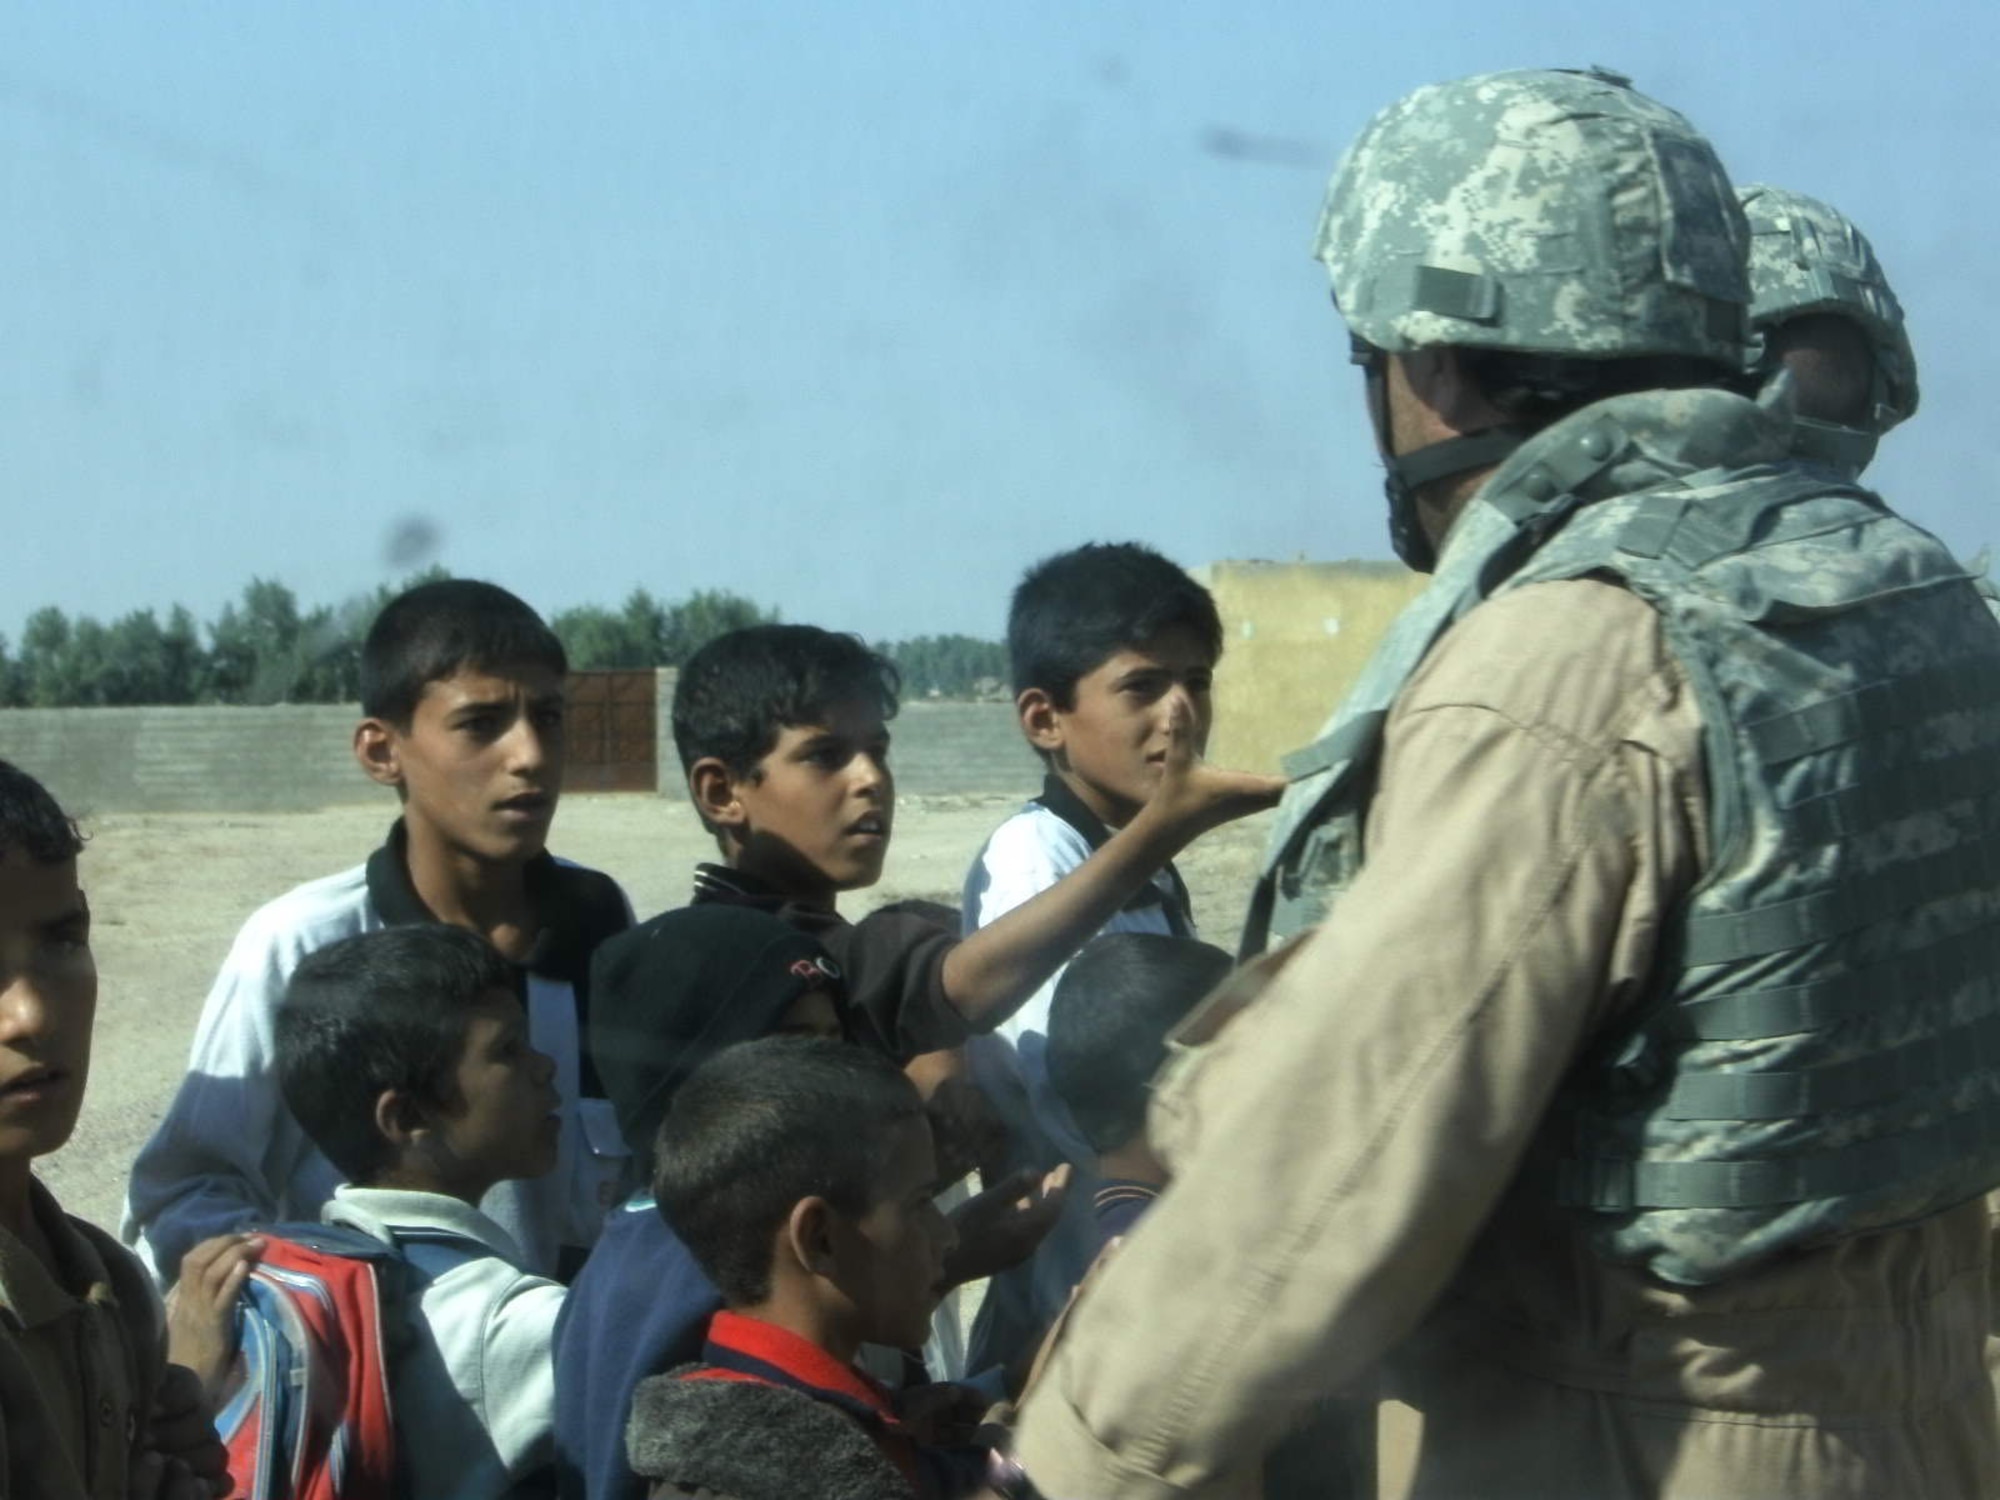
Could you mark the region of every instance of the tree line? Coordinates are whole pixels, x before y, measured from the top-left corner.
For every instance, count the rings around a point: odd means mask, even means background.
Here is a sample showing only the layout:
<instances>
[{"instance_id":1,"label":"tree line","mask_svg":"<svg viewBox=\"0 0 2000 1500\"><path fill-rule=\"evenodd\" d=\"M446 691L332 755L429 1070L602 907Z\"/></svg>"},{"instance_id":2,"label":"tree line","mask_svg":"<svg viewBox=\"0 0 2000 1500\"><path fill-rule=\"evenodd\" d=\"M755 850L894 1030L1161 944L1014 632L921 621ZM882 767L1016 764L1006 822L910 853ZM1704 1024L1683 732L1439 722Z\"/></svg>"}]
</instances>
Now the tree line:
<instances>
[{"instance_id":1,"label":"tree line","mask_svg":"<svg viewBox=\"0 0 2000 1500\"><path fill-rule=\"evenodd\" d=\"M344 703L359 699L360 644L385 602L413 584L450 575L435 568L344 604L305 608L283 582L257 578L206 624L178 604L162 619L154 609L139 609L107 622L45 606L29 617L17 645L0 637L0 707L56 707L197 704ZM679 666L706 642L729 630L778 620L777 612L725 591L700 590L674 602L636 588L617 609L588 604L561 611L549 620L576 670ZM964 697L992 689L1006 677L1004 646L948 634L875 644L899 666L907 695Z\"/></svg>"}]
</instances>

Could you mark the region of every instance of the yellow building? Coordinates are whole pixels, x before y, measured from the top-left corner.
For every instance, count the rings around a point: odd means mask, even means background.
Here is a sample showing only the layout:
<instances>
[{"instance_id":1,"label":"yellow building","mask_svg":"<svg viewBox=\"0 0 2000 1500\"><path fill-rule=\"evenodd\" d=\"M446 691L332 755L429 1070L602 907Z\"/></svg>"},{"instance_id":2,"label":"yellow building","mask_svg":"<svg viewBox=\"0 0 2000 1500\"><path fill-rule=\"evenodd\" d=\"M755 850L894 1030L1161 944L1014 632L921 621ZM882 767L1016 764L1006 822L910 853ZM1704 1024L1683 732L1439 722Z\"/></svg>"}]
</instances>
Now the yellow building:
<instances>
[{"instance_id":1,"label":"yellow building","mask_svg":"<svg viewBox=\"0 0 2000 1500\"><path fill-rule=\"evenodd\" d=\"M1224 561L1193 570L1215 598L1224 628L1224 651L1215 680L1215 722L1208 757L1219 764L1250 770L1277 771L1280 757L1311 742L1360 671L1396 614L1429 580L1391 561L1301 562Z\"/></svg>"}]
</instances>

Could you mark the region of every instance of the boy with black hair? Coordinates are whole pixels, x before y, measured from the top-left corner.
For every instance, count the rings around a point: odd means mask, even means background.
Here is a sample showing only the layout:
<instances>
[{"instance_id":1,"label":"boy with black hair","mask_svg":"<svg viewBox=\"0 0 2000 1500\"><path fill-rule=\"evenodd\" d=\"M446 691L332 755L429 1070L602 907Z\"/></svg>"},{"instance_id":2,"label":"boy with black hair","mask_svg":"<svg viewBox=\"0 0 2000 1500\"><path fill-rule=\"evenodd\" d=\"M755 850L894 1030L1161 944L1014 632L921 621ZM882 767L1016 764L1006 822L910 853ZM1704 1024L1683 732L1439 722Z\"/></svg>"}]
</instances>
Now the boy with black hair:
<instances>
[{"instance_id":1,"label":"boy with black hair","mask_svg":"<svg viewBox=\"0 0 2000 1500\"><path fill-rule=\"evenodd\" d=\"M321 1213L325 1222L360 1230L378 1240L447 1243L459 1258L422 1282L411 1327L415 1337L390 1364L390 1385L412 1494L443 1500L493 1500L525 1482L547 1483L552 1457L554 1323L564 1300L561 1285L523 1270L520 1248L477 1204L500 1182L543 1176L556 1165L561 1125L552 1059L530 1046L515 970L484 938L459 928L429 923L359 935L307 954L293 974L275 1021L275 1062L282 1096L292 1115L346 1178Z\"/></svg>"},{"instance_id":2,"label":"boy with black hair","mask_svg":"<svg viewBox=\"0 0 2000 1500\"><path fill-rule=\"evenodd\" d=\"M1058 980L1051 1006L1046 1058L1050 1083L1096 1156L1097 1180L1092 1204L1103 1244L1128 1232L1168 1181L1168 1173L1151 1147L1145 1126L1152 1081L1166 1058L1168 1034L1230 974L1234 962L1225 951L1194 939L1149 933L1120 932L1103 935L1086 946Z\"/></svg>"},{"instance_id":3,"label":"boy with black hair","mask_svg":"<svg viewBox=\"0 0 2000 1500\"><path fill-rule=\"evenodd\" d=\"M88 1074L98 985L90 941L91 910L76 873L84 838L43 786L28 773L0 760L0 1314L0 1493L46 1500L190 1500L228 1491L223 1453L190 1372L164 1363L157 1295L137 1260L101 1229L65 1214L33 1170L33 1161L62 1147L75 1128Z\"/></svg>"},{"instance_id":4,"label":"boy with black hair","mask_svg":"<svg viewBox=\"0 0 2000 1500\"><path fill-rule=\"evenodd\" d=\"M356 758L370 779L395 788L403 809L384 846L358 867L296 888L255 913L241 930L206 1002L183 1083L166 1117L134 1163L123 1231L162 1281L171 1281L196 1244L261 1223L314 1218L344 1176L283 1108L273 1068L273 1018L287 979L303 956L338 939L387 927L435 922L464 927L487 938L520 972L533 1043L554 1058L564 1117L556 1169L536 1181L501 1183L483 1207L519 1245L530 1268L548 1275L573 1271L620 1191L626 1160L611 1111L582 1061L578 1039L591 953L599 941L630 924L628 903L609 877L552 858L545 846L562 779L565 655L559 640L524 602L491 583L448 579L420 585L391 600L371 627L362 652L362 718L353 738Z\"/></svg>"},{"instance_id":5,"label":"boy with black hair","mask_svg":"<svg viewBox=\"0 0 2000 1500\"><path fill-rule=\"evenodd\" d=\"M1273 803L1283 784L1275 778L1221 771L1199 761L1207 721L1185 697L1164 724L1151 799L1064 880L964 939L908 910L876 912L851 925L834 910L837 895L879 880L893 826L894 784L887 758L900 685L893 665L856 638L809 626L767 624L729 633L697 652L680 674L673 709L674 735L695 809L720 842L725 862L698 866L694 900L756 905L817 936L848 977L850 1006L878 1049L898 1061L963 1044L972 1033L992 1029L1041 986L1077 947L1139 895L1180 849L1201 832Z\"/></svg>"},{"instance_id":6,"label":"boy with black hair","mask_svg":"<svg viewBox=\"0 0 2000 1500\"><path fill-rule=\"evenodd\" d=\"M970 932L1005 923L1152 816L1153 805L1172 786L1168 769L1178 738L1200 755L1211 727L1211 680L1224 643L1213 597L1174 563L1140 543L1092 543L1049 557L1026 572L1009 605L1008 643L1019 725L1048 770L1041 794L996 829L970 867L964 887L964 921ZM1054 972L997 1031L970 1048L974 1077L1012 1138L1013 1166L1089 1160L1092 1151L1049 1083L1045 1051ZM1078 1198L1030 1265L1003 1276L989 1292L975 1336L975 1357L1014 1360L1033 1347L1097 1252L1098 1238L1085 1200ZM1170 862L1164 862L1091 932L1142 932L1193 938L1196 929L1186 886Z\"/></svg>"},{"instance_id":7,"label":"boy with black hair","mask_svg":"<svg viewBox=\"0 0 2000 1500\"><path fill-rule=\"evenodd\" d=\"M633 1466L663 1494L713 1492L744 1500L786 1500L805 1492L829 1500L946 1500L983 1491L989 1458L982 1448L930 1444L853 1360L864 1341L903 1347L922 1339L943 1284L953 1230L935 1205L937 1167L928 1119L915 1088L888 1060L865 1049L818 1040L775 1038L728 1049L702 1066L679 1091L660 1136L653 1189L661 1207L727 1301L710 1323L701 1361L646 1381L635 1398L628 1437Z\"/></svg>"},{"instance_id":8,"label":"boy with black hair","mask_svg":"<svg viewBox=\"0 0 2000 1500\"><path fill-rule=\"evenodd\" d=\"M709 902L667 912L606 943L595 957L588 1042L628 1140L647 1159L672 1102L688 1076L724 1048L770 1036L803 1035L837 1041L855 1030L843 973L818 941L774 914L744 905ZM645 1487L629 1466L623 1438L634 1391L642 1379L698 1356L706 1323L723 1301L647 1189L610 1215L603 1235L576 1279L557 1331L557 1446L559 1493L591 1500L636 1500ZM1034 1195L1019 1181L1001 1184L956 1211L965 1239L952 1256L953 1284L981 1277L1025 1255L1045 1232L1063 1196L1045 1185Z\"/></svg>"},{"instance_id":9,"label":"boy with black hair","mask_svg":"<svg viewBox=\"0 0 2000 1500\"><path fill-rule=\"evenodd\" d=\"M1093 543L1047 558L1026 573L1010 601L1008 636L1011 672L1022 733L1048 769L1042 794L993 833L967 877L964 916L970 928L984 927L1063 878L1132 821L1160 787L1177 714L1185 721L1195 755L1204 751L1212 720L1211 683L1222 648L1222 627L1212 596L1179 567L1144 545ZM1194 922L1186 887L1169 862L1107 921L1105 929L1193 936ZM1045 1032L1051 984L1010 1017L1007 1033Z\"/></svg>"},{"instance_id":10,"label":"boy with black hair","mask_svg":"<svg viewBox=\"0 0 2000 1500\"><path fill-rule=\"evenodd\" d=\"M709 905L670 910L600 947L592 972L593 1007L586 1041L626 1139L642 1162L648 1187L608 1214L603 1234L576 1278L556 1331L556 1450L559 1493L569 1500L638 1500L645 1490L625 1455L625 1429L634 1390L645 1377L697 1357L708 1319L723 1306L721 1295L658 1210L650 1186L653 1143L678 1087L699 1065L724 1047L769 1035L799 1033L838 1038L844 1033L846 1008L840 972L813 938L767 913L746 907Z\"/></svg>"}]
</instances>

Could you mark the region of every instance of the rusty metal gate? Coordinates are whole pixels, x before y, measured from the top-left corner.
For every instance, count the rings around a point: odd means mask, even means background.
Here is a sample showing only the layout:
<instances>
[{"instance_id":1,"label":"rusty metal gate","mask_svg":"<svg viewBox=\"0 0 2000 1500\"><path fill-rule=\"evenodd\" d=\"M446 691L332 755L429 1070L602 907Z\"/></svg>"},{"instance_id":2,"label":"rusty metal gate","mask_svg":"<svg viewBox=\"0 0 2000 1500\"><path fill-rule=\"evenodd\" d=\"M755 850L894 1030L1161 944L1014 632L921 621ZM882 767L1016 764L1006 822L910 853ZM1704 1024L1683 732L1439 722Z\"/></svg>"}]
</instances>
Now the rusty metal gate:
<instances>
[{"instance_id":1,"label":"rusty metal gate","mask_svg":"<svg viewBox=\"0 0 2000 1500\"><path fill-rule=\"evenodd\" d=\"M567 756L563 787L564 791L656 791L658 787L657 742L657 676L653 670L572 671L567 678Z\"/></svg>"}]
</instances>

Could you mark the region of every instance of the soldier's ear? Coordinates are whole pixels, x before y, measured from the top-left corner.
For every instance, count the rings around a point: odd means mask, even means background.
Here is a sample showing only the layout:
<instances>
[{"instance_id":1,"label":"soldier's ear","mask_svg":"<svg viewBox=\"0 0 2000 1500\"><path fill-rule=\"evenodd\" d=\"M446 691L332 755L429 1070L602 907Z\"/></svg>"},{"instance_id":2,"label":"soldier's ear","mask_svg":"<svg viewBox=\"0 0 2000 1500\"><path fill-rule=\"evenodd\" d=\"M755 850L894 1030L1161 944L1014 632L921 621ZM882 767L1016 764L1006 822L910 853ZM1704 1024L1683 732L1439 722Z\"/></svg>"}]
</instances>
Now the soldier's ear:
<instances>
[{"instance_id":1,"label":"soldier's ear","mask_svg":"<svg viewBox=\"0 0 2000 1500\"><path fill-rule=\"evenodd\" d=\"M1036 750L1054 754L1064 747L1064 735L1059 711L1051 698L1043 689L1031 687L1022 691L1016 701L1017 715L1025 737Z\"/></svg>"},{"instance_id":2,"label":"soldier's ear","mask_svg":"<svg viewBox=\"0 0 2000 1500\"><path fill-rule=\"evenodd\" d=\"M1506 423L1506 415L1491 402L1457 349L1435 345L1391 357L1399 367L1403 384L1425 420L1424 440L1431 441L1482 431Z\"/></svg>"}]
</instances>

